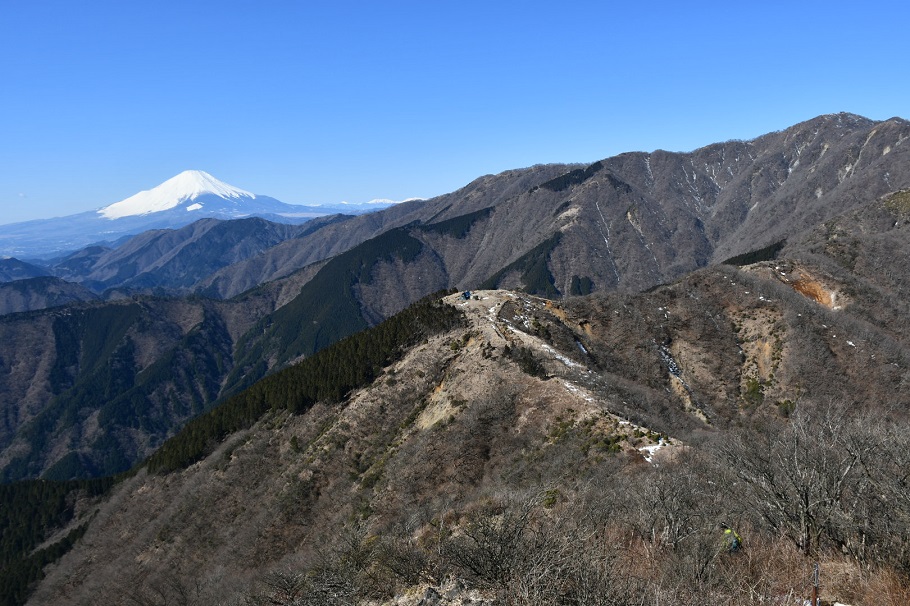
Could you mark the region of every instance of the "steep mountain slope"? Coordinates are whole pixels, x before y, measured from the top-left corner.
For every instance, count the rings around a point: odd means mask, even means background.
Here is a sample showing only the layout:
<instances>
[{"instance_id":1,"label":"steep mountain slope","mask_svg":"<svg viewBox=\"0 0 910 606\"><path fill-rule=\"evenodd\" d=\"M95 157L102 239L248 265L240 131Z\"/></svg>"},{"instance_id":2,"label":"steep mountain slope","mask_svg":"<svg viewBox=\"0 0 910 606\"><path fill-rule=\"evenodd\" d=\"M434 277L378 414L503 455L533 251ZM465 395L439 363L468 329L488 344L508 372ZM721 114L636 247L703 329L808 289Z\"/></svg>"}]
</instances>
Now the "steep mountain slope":
<instances>
[{"instance_id":1,"label":"steep mountain slope","mask_svg":"<svg viewBox=\"0 0 910 606\"><path fill-rule=\"evenodd\" d=\"M643 289L679 278L687 272L804 232L825 220L910 185L907 139L910 135L910 122L897 118L878 123L848 113L823 116L756 139L715 144L687 153L627 153L583 167L548 166L482 178L463 189L414 207L405 205L314 233L307 238L285 242L261 256L222 270L207 282L206 292L227 297L262 281L277 279L300 267L341 252L381 232L413 223L434 224L490 208L467 240L426 242L438 259L436 282L459 287L475 287L495 276L492 285L518 286L526 282L528 267L545 265L552 279L541 271L548 285L532 284L533 291L572 295L574 282L595 291Z\"/></svg>"},{"instance_id":2,"label":"steep mountain slope","mask_svg":"<svg viewBox=\"0 0 910 606\"><path fill-rule=\"evenodd\" d=\"M51 570L35 594L33 603L77 604L100 598L113 602L184 594L201 603L224 602L255 590L258 580L275 590L282 571L311 571L297 581L317 602L321 579L335 590L390 599L394 583L441 584L447 572L434 570L432 556L495 604L496 588L508 589L513 567L498 573L468 559L499 548L504 537L477 535L486 514L493 525L532 514L520 505L529 493L539 509L526 549L538 549L560 535L540 535L555 518L585 520L570 508L596 496L599 523L628 528L625 539L600 537L598 545L619 544L640 562L681 549L711 549L718 515L752 520L735 499L702 492L727 480L723 472L688 457L686 445L702 443L713 434L732 436L742 424L779 425L798 409L817 410L848 393L850 409L876 410L887 393L889 413L906 423L909 397L894 388L907 379L910 349L886 323L870 324L856 316L872 301L860 292L838 310L818 302L803 285L813 280L838 289L838 281L803 262L783 259L744 267L725 266L699 271L679 282L645 294L573 299L557 303L506 291L478 291L468 299L452 294L446 302L465 313L465 323L418 341L385 367L369 388L299 406L297 394L280 390L281 378L267 379L244 403L266 398L258 423L227 436L207 458L163 477L143 471L125 482L102 504L86 504L82 516L94 516L83 540ZM161 461L193 442L211 450L199 423L162 450ZM640 591L668 591L674 581L666 567L642 577L661 584ZM752 526L749 550L776 549ZM720 577L712 591L732 591L734 577ZM730 566L714 552L703 571ZM686 483L658 470L692 470ZM352 568L334 568L357 554L366 559ZM680 527L653 515L687 516ZM521 552L506 551L505 560L521 567ZM616 585L611 591L634 591L635 585ZM612 551L611 562L629 564ZM787 581L782 575L769 595Z\"/></svg>"},{"instance_id":3,"label":"steep mountain slope","mask_svg":"<svg viewBox=\"0 0 910 606\"><path fill-rule=\"evenodd\" d=\"M202 300L130 299L109 303L89 303L0 317L0 334L5 347L0 359L0 411L0 476L6 481L42 475L51 478L87 477L120 472L152 452L166 437L219 398L224 380L233 368L233 344L262 315L274 307L270 292L235 303L221 303Z\"/></svg>"},{"instance_id":4,"label":"steep mountain slope","mask_svg":"<svg viewBox=\"0 0 910 606\"><path fill-rule=\"evenodd\" d=\"M350 220L327 226L297 239L286 241L258 256L219 271L201 284L200 289L208 295L228 298L263 283L285 277L300 268L342 253L389 230L415 223L434 223L493 206L573 169L574 165L539 165L526 169L506 171L500 174L483 176L455 192L424 201L406 202L378 212L362 215Z\"/></svg>"},{"instance_id":5,"label":"steep mountain slope","mask_svg":"<svg viewBox=\"0 0 910 606\"><path fill-rule=\"evenodd\" d=\"M319 332L323 341L354 332L393 314L421 296L442 288L511 287L551 298L600 290L637 291L674 280L699 267L789 237L798 238L827 217L877 204L876 197L910 181L904 140L910 136L910 124L900 119L878 124L848 114L824 117L754 141L722 144L687 154L628 155L570 171L509 198L456 194L442 213L429 220L394 228L340 255L313 275L321 279L305 287L296 303L261 322L266 335L294 335L291 341L267 337L263 344L278 356L270 358L259 349L250 349L242 369L261 368L245 376L258 379L271 365L312 353ZM697 165L711 173L697 189L679 191L684 176L694 183L699 178L687 172ZM793 164L771 181L745 179L745 173L763 175L782 162L782 158ZM303 327L301 310L319 305L325 317ZM761 200L763 211L742 212L744 201ZM470 198L466 214L452 213L459 201ZM851 173L834 171L845 162L851 163ZM793 145L797 155L788 157L784 145ZM311 243L323 237L322 230L313 233ZM426 207L442 203L433 199Z\"/></svg>"},{"instance_id":6,"label":"steep mountain slope","mask_svg":"<svg viewBox=\"0 0 910 606\"><path fill-rule=\"evenodd\" d=\"M908 148L903 143L910 134L910 123L897 119L878 124L849 114L822 117L752 141L711 145L686 155L662 152L629 154L607 159L529 192L496 209L506 216L521 217L521 221L497 221L495 232L487 234L483 245L501 247L499 257L520 241L524 246L503 258L510 263L559 232L561 238L548 257L556 291L570 293L573 275L590 278L595 290L613 289L636 290L674 280L688 271L799 233L881 195L908 186ZM477 282L492 274L490 266L478 269L475 263L464 279ZM590 269L584 274L574 271L581 266Z\"/></svg>"}]
</instances>

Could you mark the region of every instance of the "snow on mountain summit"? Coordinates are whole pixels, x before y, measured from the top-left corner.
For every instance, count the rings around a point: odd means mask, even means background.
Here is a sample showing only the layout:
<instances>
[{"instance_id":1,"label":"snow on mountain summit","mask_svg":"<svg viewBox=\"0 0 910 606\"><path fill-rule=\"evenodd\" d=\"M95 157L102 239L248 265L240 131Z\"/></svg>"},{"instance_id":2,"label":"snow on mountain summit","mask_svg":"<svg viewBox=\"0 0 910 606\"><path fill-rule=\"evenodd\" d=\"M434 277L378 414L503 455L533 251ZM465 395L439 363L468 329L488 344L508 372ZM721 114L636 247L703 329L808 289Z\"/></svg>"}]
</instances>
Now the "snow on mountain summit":
<instances>
[{"instance_id":1,"label":"snow on mountain summit","mask_svg":"<svg viewBox=\"0 0 910 606\"><path fill-rule=\"evenodd\" d=\"M229 185L203 171L187 170L166 181L152 189L140 192L128 198L98 210L98 214L107 219L115 219L132 216L139 216L171 209L186 201L191 201L203 195L214 195L224 199L235 198L257 198L254 194ZM202 207L196 204L197 209Z\"/></svg>"}]
</instances>

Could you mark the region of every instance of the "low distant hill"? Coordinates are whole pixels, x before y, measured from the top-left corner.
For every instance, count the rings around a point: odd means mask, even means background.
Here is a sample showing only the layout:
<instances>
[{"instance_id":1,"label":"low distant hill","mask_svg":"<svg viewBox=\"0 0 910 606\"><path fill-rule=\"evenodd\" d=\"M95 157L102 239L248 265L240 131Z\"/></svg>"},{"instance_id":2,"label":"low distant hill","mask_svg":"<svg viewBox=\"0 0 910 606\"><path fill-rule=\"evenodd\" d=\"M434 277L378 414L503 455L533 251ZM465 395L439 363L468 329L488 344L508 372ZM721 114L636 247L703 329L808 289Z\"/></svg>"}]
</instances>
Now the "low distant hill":
<instances>
[{"instance_id":1,"label":"low distant hill","mask_svg":"<svg viewBox=\"0 0 910 606\"><path fill-rule=\"evenodd\" d=\"M0 283L0 315L19 312L38 310L86 301L93 301L99 299L96 295L81 285L67 282L58 278L47 276Z\"/></svg>"},{"instance_id":2,"label":"low distant hill","mask_svg":"<svg viewBox=\"0 0 910 606\"><path fill-rule=\"evenodd\" d=\"M48 269L13 258L4 258L0 260L0 283L9 282L16 280L31 278L50 275Z\"/></svg>"}]
</instances>

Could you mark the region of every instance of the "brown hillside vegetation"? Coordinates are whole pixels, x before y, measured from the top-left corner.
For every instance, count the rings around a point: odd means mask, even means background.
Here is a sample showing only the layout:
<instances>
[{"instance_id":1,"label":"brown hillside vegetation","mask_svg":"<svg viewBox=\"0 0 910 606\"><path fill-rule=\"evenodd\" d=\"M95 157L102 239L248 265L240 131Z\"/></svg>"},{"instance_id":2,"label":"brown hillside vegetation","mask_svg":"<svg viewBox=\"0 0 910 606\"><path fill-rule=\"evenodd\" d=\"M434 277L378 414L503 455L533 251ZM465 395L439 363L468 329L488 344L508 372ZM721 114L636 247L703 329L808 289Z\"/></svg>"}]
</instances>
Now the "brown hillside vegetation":
<instances>
[{"instance_id":1,"label":"brown hillside vegetation","mask_svg":"<svg viewBox=\"0 0 910 606\"><path fill-rule=\"evenodd\" d=\"M910 452L905 414L908 396L897 389L908 367L904 351L883 330L807 299L785 284L752 271L720 266L647 294L574 299L556 303L509 291L481 291L447 300L467 313L469 324L419 345L340 406L318 405L299 417L272 412L251 429L229 437L212 455L186 470L159 477L141 472L118 487L108 501L83 510L93 520L82 542L48 571L30 603L81 604L469 604L791 603L808 595L813 561L822 561L824 599L853 604L906 603L910 509L903 470ZM735 553L727 550L721 523L734 527L744 543Z\"/></svg>"},{"instance_id":2,"label":"brown hillside vegetation","mask_svg":"<svg viewBox=\"0 0 910 606\"><path fill-rule=\"evenodd\" d=\"M750 141L730 141L685 153L626 153L585 167L541 167L481 178L458 192L370 217L334 223L219 273L209 287L224 295L271 278L284 278L228 301L126 298L118 307L96 303L4 318L0 325L9 342L26 343L0 360L9 380L4 396L23 413L6 415L10 437L17 419L41 414L39 402L68 388L78 368L99 369L71 408L60 398L44 449L57 454L104 425L91 406L105 399L104 418L130 422L143 397L106 401L105 369L135 369L149 379L147 400L191 415L218 401L222 407L197 419L101 500L80 500L69 530L86 531L69 553L45 568L31 604L205 604L516 605L801 604L809 597L812 566L820 562L823 602L855 605L910 604L910 273L910 216L907 211L910 122L829 115ZM467 319L392 342L396 351L373 358L369 334L347 358L290 347L307 334L338 336L375 323L432 289L479 288L430 308ZM302 358L303 362L222 401L267 371ZM141 427L128 429L139 454L157 445ZM166 366L157 363L160 331L175 342ZM352 373L362 357L361 382L332 383L325 376ZM50 434L58 418L79 420L65 435ZM207 391L182 408L179 397L196 384ZM326 387L303 405L300 394L312 383ZM118 355L96 362L97 343Z\"/></svg>"}]
</instances>

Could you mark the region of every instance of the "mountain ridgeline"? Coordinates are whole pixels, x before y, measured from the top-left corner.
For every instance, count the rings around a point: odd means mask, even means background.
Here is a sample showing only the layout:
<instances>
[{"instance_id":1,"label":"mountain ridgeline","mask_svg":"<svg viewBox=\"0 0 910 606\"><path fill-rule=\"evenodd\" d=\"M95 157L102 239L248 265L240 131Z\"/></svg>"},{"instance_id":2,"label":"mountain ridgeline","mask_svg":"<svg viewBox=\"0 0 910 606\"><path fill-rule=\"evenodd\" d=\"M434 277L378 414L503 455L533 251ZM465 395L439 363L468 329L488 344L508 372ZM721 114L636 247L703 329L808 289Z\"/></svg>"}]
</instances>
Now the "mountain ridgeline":
<instances>
[{"instance_id":1,"label":"mountain ridgeline","mask_svg":"<svg viewBox=\"0 0 910 606\"><path fill-rule=\"evenodd\" d=\"M777 443L779 426L824 434L856 456L842 478L877 456L898 464L909 402L900 386L910 379L910 282L905 281L910 224L910 123L836 113L749 141L727 141L687 153L629 153L585 165L538 166L479 178L457 192L364 215L323 217L295 227L256 219L199 222L176 230L149 231L113 248L92 247L39 266L8 262L10 277L34 273L0 288L9 312L0 318L0 476L6 482L41 478L56 483L132 471L104 497L94 488L62 483L47 524L36 527L44 546L85 534L57 569L23 568L14 587L47 573L35 602L86 603L90 596L140 603L196 594L197 603L277 598L277 570L300 569L297 588L314 597L342 585L360 600L392 599L382 592L421 585L440 591L452 574L489 596L513 595L519 569L496 569L485 557L500 547L497 524L516 516L544 533L551 509L597 502L593 510L639 512L597 527L621 544L638 545L646 559L592 551L575 554L591 569L564 571L579 583L596 577L632 602L647 594L685 603L683 587L702 588L722 602L723 579L737 576L716 554L701 569L692 563L710 551L711 519L736 517L771 558L781 555L781 536L807 557L825 549L901 575L908 551L882 538L902 531L848 520L910 520L884 462L848 488L869 514L847 511L843 493L807 528L775 516L799 503L759 512L762 472L734 463L763 441ZM597 501L609 492L657 504L664 471L685 469L691 490L704 495L715 478L741 487L743 499L691 503L692 534L647 523L633 500ZM854 425L824 429L812 423L835 408ZM595 565L606 560L647 586L629 584ZM675 583L671 573L698 569L719 574ZM670 453L656 472L645 464L666 447ZM467 295L423 297L451 289L476 291ZM558 603L538 586L540 603ZM565 596L589 590L568 583ZM115 560L124 547L136 558ZM880 435L862 428L879 422Z\"/></svg>"},{"instance_id":2,"label":"mountain ridgeline","mask_svg":"<svg viewBox=\"0 0 910 606\"><path fill-rule=\"evenodd\" d=\"M900 119L875 122L845 113L821 117L754 140L716 144L686 154L663 152L625 154L584 167L542 166L481 178L458 191L428 201L410 202L368 215L319 218L301 226L277 225L257 218L226 222L208 219L175 231L148 232L115 249L93 248L69 256L50 269L75 282L68 296L85 301L98 297L112 300L3 316L0 327L10 348L0 359L4 421L0 434L0 469L7 480L29 477L87 477L122 471L150 453L187 420L270 373L388 317L425 295L443 288L513 288L551 298L594 292L642 290L673 281L700 267L730 259L760 259L749 251L780 247L817 227L910 185L906 145L910 124ZM61 282L43 276L4 285L20 302ZM30 299L49 304L68 301L62 293ZM210 300L191 294L196 291L222 299ZM240 294L237 284L253 288Z\"/></svg>"}]
</instances>

